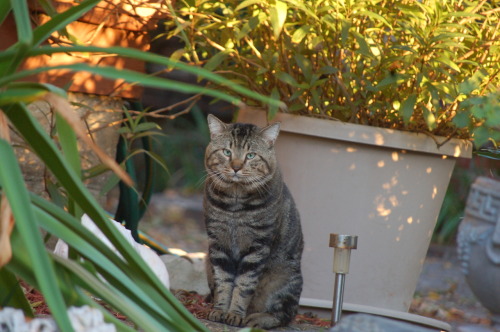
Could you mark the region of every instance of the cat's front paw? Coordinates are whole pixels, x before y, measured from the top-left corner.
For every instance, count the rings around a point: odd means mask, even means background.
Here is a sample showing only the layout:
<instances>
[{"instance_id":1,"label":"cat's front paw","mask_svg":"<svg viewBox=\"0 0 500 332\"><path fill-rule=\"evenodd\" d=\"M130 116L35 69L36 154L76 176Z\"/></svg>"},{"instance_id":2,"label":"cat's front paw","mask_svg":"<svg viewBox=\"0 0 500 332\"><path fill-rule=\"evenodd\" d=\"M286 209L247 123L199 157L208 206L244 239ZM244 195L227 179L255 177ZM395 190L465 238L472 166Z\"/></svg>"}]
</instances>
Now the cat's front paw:
<instances>
[{"instance_id":1,"label":"cat's front paw","mask_svg":"<svg viewBox=\"0 0 500 332\"><path fill-rule=\"evenodd\" d=\"M255 313L246 317L245 322L244 320L244 325L248 327L260 329L269 329L282 325L280 321L274 316L270 314L266 313Z\"/></svg>"},{"instance_id":2,"label":"cat's front paw","mask_svg":"<svg viewBox=\"0 0 500 332\"><path fill-rule=\"evenodd\" d=\"M225 323L229 325L236 326L242 326L243 321L244 317L236 313L232 312L231 312L226 315Z\"/></svg>"},{"instance_id":3,"label":"cat's front paw","mask_svg":"<svg viewBox=\"0 0 500 332\"><path fill-rule=\"evenodd\" d=\"M211 321L224 323L226 315L222 310L218 309L214 309L208 314L207 318Z\"/></svg>"}]
</instances>

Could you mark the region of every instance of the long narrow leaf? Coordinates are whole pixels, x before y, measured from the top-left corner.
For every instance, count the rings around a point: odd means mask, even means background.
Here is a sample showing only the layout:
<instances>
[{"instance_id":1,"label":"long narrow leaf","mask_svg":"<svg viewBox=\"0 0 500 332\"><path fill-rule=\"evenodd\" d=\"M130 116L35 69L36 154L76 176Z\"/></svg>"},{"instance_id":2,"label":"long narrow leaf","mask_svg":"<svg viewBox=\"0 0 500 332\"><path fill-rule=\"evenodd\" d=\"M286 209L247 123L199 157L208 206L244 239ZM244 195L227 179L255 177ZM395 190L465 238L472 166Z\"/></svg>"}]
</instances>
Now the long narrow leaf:
<instances>
[{"instance_id":1,"label":"long narrow leaf","mask_svg":"<svg viewBox=\"0 0 500 332\"><path fill-rule=\"evenodd\" d=\"M132 269L139 271L137 282L139 283L150 284L153 289L148 293L151 295L153 291L162 295L162 301L158 300L157 304L163 304L163 300L176 309L181 320L199 329L201 325L173 296L162 284L127 241L123 238L117 229L107 221L106 215L95 199L84 186L61 155L51 140L27 109L21 105L5 110L5 112L18 131L29 141L32 143L32 148L51 171L72 198L76 200L82 209L96 224L123 256Z\"/></svg>"},{"instance_id":2,"label":"long narrow leaf","mask_svg":"<svg viewBox=\"0 0 500 332\"><path fill-rule=\"evenodd\" d=\"M7 17L11 10L11 6L10 1L5 0L1 0L3 1L0 1L0 24L1 26L5 19Z\"/></svg>"},{"instance_id":3,"label":"long narrow leaf","mask_svg":"<svg viewBox=\"0 0 500 332\"><path fill-rule=\"evenodd\" d=\"M102 0L85 0L65 11L52 17L49 21L33 30L33 46L39 46L43 42L54 32L62 29L72 22L76 20L84 14L89 11L98 4ZM15 1L20 1L18 0L12 0Z\"/></svg>"},{"instance_id":4,"label":"long narrow leaf","mask_svg":"<svg viewBox=\"0 0 500 332\"><path fill-rule=\"evenodd\" d=\"M119 332L136 332L136 329L132 328L122 321L116 318L112 313L107 310L102 311L105 321L111 322L115 326ZM98 303L96 304L95 300L90 297L83 289L82 290L79 288L75 289L84 305L87 305L94 308L99 309Z\"/></svg>"},{"instance_id":5,"label":"long narrow leaf","mask_svg":"<svg viewBox=\"0 0 500 332\"><path fill-rule=\"evenodd\" d=\"M57 256L52 256L55 261L73 274L74 278L81 287L92 290L94 294L99 294L100 297L110 305L123 312L127 312L131 320L135 322L145 331L161 331L169 327L168 325L164 327L155 320L149 313L132 301L128 300L126 297L120 296L120 292L108 285L104 285L101 281L80 265L73 261L61 258Z\"/></svg>"},{"instance_id":6,"label":"long narrow leaf","mask_svg":"<svg viewBox=\"0 0 500 332\"><path fill-rule=\"evenodd\" d=\"M89 136L79 117L75 113L71 105L68 100L55 94L48 94L45 99L53 108L61 118L63 118L79 138L81 142L91 149L96 154L103 164L107 166L129 186L133 186L133 182L130 176L120 167L117 162L102 150ZM79 170L77 173L80 178L81 173Z\"/></svg>"},{"instance_id":7,"label":"long narrow leaf","mask_svg":"<svg viewBox=\"0 0 500 332\"><path fill-rule=\"evenodd\" d=\"M27 300L16 276L7 269L0 269L0 289L6 290L0 295L0 307L5 307L9 306L24 310L23 311L26 317L34 317L32 308L30 304Z\"/></svg>"},{"instance_id":8,"label":"long narrow leaf","mask_svg":"<svg viewBox=\"0 0 500 332\"><path fill-rule=\"evenodd\" d=\"M14 14L14 17L16 24L18 43L25 45L31 45L33 37L33 33L31 28L29 12L28 7L26 0L10 0L11 7Z\"/></svg>"},{"instance_id":9,"label":"long narrow leaf","mask_svg":"<svg viewBox=\"0 0 500 332\"><path fill-rule=\"evenodd\" d=\"M40 234L38 228L34 213L31 208L30 200L26 187L23 185L24 181L12 147L7 141L0 139L0 154L2 162L2 167L0 167L0 183L11 206L12 212L16 221L16 225L24 241L26 250L32 258L33 268L41 289L46 296L46 300L53 313L55 319L62 330L67 331L73 330L66 312L66 307L61 293L56 282L57 278L53 267L48 257Z\"/></svg>"},{"instance_id":10,"label":"long narrow leaf","mask_svg":"<svg viewBox=\"0 0 500 332\"><path fill-rule=\"evenodd\" d=\"M14 50L15 54L13 57L9 58L7 62L0 63L0 76L7 75L14 72L22 62L24 59L31 46L33 37L30 22L28 7L25 0L10 0L10 3L16 24L18 42L9 48Z\"/></svg>"},{"instance_id":11,"label":"long narrow leaf","mask_svg":"<svg viewBox=\"0 0 500 332\"><path fill-rule=\"evenodd\" d=\"M206 70L203 68L172 60L166 57L151 53L133 49L118 47L111 47L105 48L93 46L82 46L77 45L66 47L58 47L42 46L36 49L30 51L29 56L45 55L49 55L57 53L64 53L81 52L110 54L114 54L130 58L138 59L142 61L155 63L185 71L193 74L246 96L262 102L282 108L285 107L284 103L262 95L239 85L230 80ZM238 99L233 97L231 99L227 97L220 99L231 101L238 101ZM142 77L148 77L144 73ZM0 60L3 58L0 54ZM46 71L47 69L42 70Z\"/></svg>"},{"instance_id":12,"label":"long narrow leaf","mask_svg":"<svg viewBox=\"0 0 500 332\"><path fill-rule=\"evenodd\" d=\"M14 275L20 278L36 288L39 288L39 285L33 274L32 263L28 253L22 250L18 250L10 263L4 268L0 274L0 279L3 275L3 273ZM72 280L70 274L56 265L57 273L60 280L70 281L68 286L65 282L59 284L61 291L66 297L71 299L71 303L69 305L79 306L86 305L99 309L99 305L94 300L90 299L87 293L82 292ZM130 332L135 331L114 317L106 310L102 310L105 320L112 323L117 327L118 331ZM16 247L20 247L23 245L21 241L19 233L15 231L12 236L12 240ZM30 316L34 316L30 314L25 311L25 315ZM27 303L30 311L32 307ZM24 293L21 293L22 297L24 298ZM21 306L13 306L19 308Z\"/></svg>"},{"instance_id":13,"label":"long narrow leaf","mask_svg":"<svg viewBox=\"0 0 500 332\"><path fill-rule=\"evenodd\" d=\"M72 225L70 225L78 231L72 231L64 224L68 219L57 220L42 210L37 210L37 215L39 218L41 226L51 234L67 242L84 257L93 262L96 266L98 272L102 274L115 285L115 288L120 289L122 293L128 294L135 302L139 304L144 308L148 308L150 312L156 312L158 316L163 316L167 322L169 317L165 315L163 310L152 301L147 301L148 296L131 277L136 274L134 270L127 269L126 271L121 270L110 260L101 253L100 250L105 252L109 258L114 256L114 262L122 260L106 246L101 241L95 248L96 241L100 241L89 231L75 220L72 221ZM99 297L102 294L94 294ZM92 241L87 240L92 237ZM123 313L128 315L128 311Z\"/></svg>"},{"instance_id":14,"label":"long narrow leaf","mask_svg":"<svg viewBox=\"0 0 500 332\"><path fill-rule=\"evenodd\" d=\"M102 274L108 280L122 293L126 295L144 308L149 308L149 311L157 313L156 316L161 316L168 321L174 321L170 324L180 325L182 318L174 312L170 313L171 318L164 316L166 308L174 308L171 304L160 299L160 295L155 291L151 285L142 283L138 279L134 278L138 271L126 266L123 261L93 234L72 217L66 213L60 208L45 200L35 195L32 195L32 201L37 207L36 211L39 218L41 227L50 233L64 240L83 256L95 264L98 272ZM187 328L186 324L177 327L181 330ZM123 312L126 316L129 313Z\"/></svg>"},{"instance_id":15,"label":"long narrow leaf","mask_svg":"<svg viewBox=\"0 0 500 332\"><path fill-rule=\"evenodd\" d=\"M75 133L72 128L60 113L56 113L56 127L60 145L64 155L67 161L71 166L75 174L81 174L81 170L80 157L77 142L77 138ZM70 212L77 217L81 217L83 213L80 210L76 202L70 198L68 207Z\"/></svg>"}]
</instances>

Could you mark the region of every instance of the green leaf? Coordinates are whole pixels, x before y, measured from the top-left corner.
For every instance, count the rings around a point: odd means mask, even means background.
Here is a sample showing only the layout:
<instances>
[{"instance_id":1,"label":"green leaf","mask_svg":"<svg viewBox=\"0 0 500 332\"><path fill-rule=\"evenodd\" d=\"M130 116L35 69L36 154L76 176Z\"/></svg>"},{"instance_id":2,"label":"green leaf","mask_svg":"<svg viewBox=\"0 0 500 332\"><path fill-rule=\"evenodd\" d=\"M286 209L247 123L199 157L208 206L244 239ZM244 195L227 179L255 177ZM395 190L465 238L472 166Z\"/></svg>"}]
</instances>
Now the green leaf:
<instances>
[{"instance_id":1,"label":"green leaf","mask_svg":"<svg viewBox=\"0 0 500 332\"><path fill-rule=\"evenodd\" d=\"M73 53L77 52L94 53L102 52L109 54L114 54L147 62L151 62L182 70L196 75L214 83L225 87L247 97L268 104L273 104L281 108L281 104L276 105L276 100L253 91L237 84L230 80L199 67L194 66L177 61L173 61L166 57L138 50L118 47L111 47L105 48L89 46L50 47L42 46L29 52L29 56L43 55L41 54L49 55L57 53ZM238 104L240 100L222 91L211 89L201 87L151 76L136 72L106 67L97 67L84 64L77 64L73 65L67 65L39 68L10 75L11 76L0 76L0 86L17 79L53 69L69 69L77 71L82 70L92 72L99 75L100 70L109 78L118 79L116 78L124 79L130 82L141 82L141 84L153 87L163 88L181 92L192 93L203 93L229 102ZM5 55L0 52L0 64L3 59L9 59L9 54ZM103 71L103 68L109 69Z\"/></svg>"},{"instance_id":2,"label":"green leaf","mask_svg":"<svg viewBox=\"0 0 500 332\"><path fill-rule=\"evenodd\" d=\"M12 307L22 309L26 317L34 317L33 311L31 305L27 300L19 282L15 275L5 268L0 269L0 289L4 290L0 296L0 307Z\"/></svg>"},{"instance_id":3,"label":"green leaf","mask_svg":"<svg viewBox=\"0 0 500 332\"><path fill-rule=\"evenodd\" d=\"M500 151L497 147L496 149L481 149L476 152L477 155L483 157L495 160L500 160Z\"/></svg>"},{"instance_id":4,"label":"green leaf","mask_svg":"<svg viewBox=\"0 0 500 332\"><path fill-rule=\"evenodd\" d=\"M268 116L268 120L273 120L276 115L279 109L278 107L272 106L269 109ZM272 91L271 97L277 100L280 100L280 94L277 88L275 86Z\"/></svg>"},{"instance_id":5,"label":"green leaf","mask_svg":"<svg viewBox=\"0 0 500 332\"><path fill-rule=\"evenodd\" d=\"M0 0L0 24L1 26L5 19L7 17L11 10L11 6L10 1L6 0L2 0L1 2Z\"/></svg>"},{"instance_id":6,"label":"green leaf","mask_svg":"<svg viewBox=\"0 0 500 332\"><path fill-rule=\"evenodd\" d=\"M105 213L62 156L55 145L26 108L22 105L15 105L8 109L3 109L11 122L25 139L30 143L33 150L66 190L68 196L77 201L82 210L89 216L124 258L127 265L123 270L136 271L134 282L138 284L148 294L148 298L157 306L166 308L170 306L176 310L168 312L171 317L180 324L186 325L186 329L196 329L205 330L203 326L169 293L138 254L109 221ZM24 204L24 209L30 204ZM153 294L161 295L159 297ZM117 264L124 264L115 262Z\"/></svg>"},{"instance_id":7,"label":"green leaf","mask_svg":"<svg viewBox=\"0 0 500 332\"><path fill-rule=\"evenodd\" d=\"M361 10L361 11L354 14L354 16L366 16L371 18L375 20L376 21L380 21L390 29L392 29L392 27L388 21L382 16L376 13L369 11L365 10Z\"/></svg>"},{"instance_id":8,"label":"green leaf","mask_svg":"<svg viewBox=\"0 0 500 332\"><path fill-rule=\"evenodd\" d=\"M402 115L404 123L407 125L409 122L414 110L417 98L417 94L411 94L406 100L405 99L401 105L401 111L400 111Z\"/></svg>"},{"instance_id":9,"label":"green leaf","mask_svg":"<svg viewBox=\"0 0 500 332\"><path fill-rule=\"evenodd\" d=\"M55 261L70 272L75 280L80 286L97 294L110 305L120 311L126 313L143 331L161 331L165 330L182 331L183 328L190 328L179 326L172 321L161 324L151 312L146 312L147 308L141 306L137 303L124 296L121 291L109 284L105 284L79 264L73 261L63 259L57 256L53 256Z\"/></svg>"},{"instance_id":10,"label":"green leaf","mask_svg":"<svg viewBox=\"0 0 500 332\"><path fill-rule=\"evenodd\" d=\"M287 17L287 6L286 2L276 0L272 5L271 3L270 12L270 19L273 30L275 40L279 39L279 35L280 35Z\"/></svg>"},{"instance_id":11,"label":"green leaf","mask_svg":"<svg viewBox=\"0 0 500 332\"><path fill-rule=\"evenodd\" d=\"M482 83L487 76L487 73L485 69L482 69L475 72L474 75L465 81L459 84L458 89L459 93L463 94L468 95L474 91L474 90L479 89Z\"/></svg>"},{"instance_id":12,"label":"green leaf","mask_svg":"<svg viewBox=\"0 0 500 332\"><path fill-rule=\"evenodd\" d=\"M297 54L295 55L295 59L302 72L304 76L306 81L310 84L312 84L312 76L313 70L311 61L308 59L302 54Z\"/></svg>"},{"instance_id":13,"label":"green leaf","mask_svg":"<svg viewBox=\"0 0 500 332\"><path fill-rule=\"evenodd\" d=\"M424 107L423 110L424 118L429 129L430 130L432 131L436 126L436 119L434 113L427 109L427 107Z\"/></svg>"},{"instance_id":14,"label":"green leaf","mask_svg":"<svg viewBox=\"0 0 500 332\"><path fill-rule=\"evenodd\" d=\"M251 5L263 3L263 1L261 0L246 0L242 2L235 8L235 11L239 11L244 8L251 6Z\"/></svg>"},{"instance_id":15,"label":"green leaf","mask_svg":"<svg viewBox=\"0 0 500 332\"><path fill-rule=\"evenodd\" d=\"M102 197L112 190L113 189L117 187L120 182L120 179L114 173L110 175L107 181L103 184L101 189L99 193L99 196Z\"/></svg>"},{"instance_id":16,"label":"green leaf","mask_svg":"<svg viewBox=\"0 0 500 332\"><path fill-rule=\"evenodd\" d=\"M133 132L134 133L138 133L148 131L154 129L160 130L161 129L159 125L157 123L153 122L142 122L135 126ZM154 132L148 132L147 135L149 136L155 134ZM160 135L164 135L161 133L156 133L156 134Z\"/></svg>"},{"instance_id":17,"label":"green leaf","mask_svg":"<svg viewBox=\"0 0 500 332\"><path fill-rule=\"evenodd\" d=\"M245 37L246 36L252 31L258 27L261 23L267 19L266 13L260 12L258 14L250 18L243 26L241 30L237 35L236 38L238 41ZM249 37L250 41L253 38Z\"/></svg>"},{"instance_id":18,"label":"green leaf","mask_svg":"<svg viewBox=\"0 0 500 332\"><path fill-rule=\"evenodd\" d=\"M13 215L16 221L16 228L19 232L24 244L24 248L31 258L34 273L47 302L60 329L66 331L74 331L66 312L66 306L59 288L57 284L57 278L53 266L48 257L45 247L38 229L38 223L32 210L28 193L18 164L17 159L11 146L7 141L0 139L0 154L2 162L2 167L0 167L0 184L10 204Z\"/></svg>"},{"instance_id":19,"label":"green leaf","mask_svg":"<svg viewBox=\"0 0 500 332\"><path fill-rule=\"evenodd\" d=\"M20 102L30 103L39 99L44 96L48 91L44 89L31 88L12 88L2 92L0 95L0 106L2 106Z\"/></svg>"},{"instance_id":20,"label":"green leaf","mask_svg":"<svg viewBox=\"0 0 500 332\"><path fill-rule=\"evenodd\" d=\"M473 133L474 145L478 148L482 146L490 140L490 138L497 140L500 138L500 133L496 130L484 126L480 126L473 129Z\"/></svg>"},{"instance_id":21,"label":"green leaf","mask_svg":"<svg viewBox=\"0 0 500 332\"><path fill-rule=\"evenodd\" d=\"M72 128L64 118L58 113L56 113L56 126L57 132L59 139L59 143L61 146L64 155L73 170L77 174L81 174L81 169L80 156L78 148L77 139L76 135Z\"/></svg>"},{"instance_id":22,"label":"green leaf","mask_svg":"<svg viewBox=\"0 0 500 332\"><path fill-rule=\"evenodd\" d=\"M363 55L368 57L372 57L373 55L370 48L368 43L364 37L359 33L355 31L351 31L351 32L354 36L359 46L359 53Z\"/></svg>"},{"instance_id":23,"label":"green leaf","mask_svg":"<svg viewBox=\"0 0 500 332\"><path fill-rule=\"evenodd\" d=\"M289 74L285 72L280 71L274 75L281 81L285 83L294 87L299 87L299 85L295 78L293 77Z\"/></svg>"},{"instance_id":24,"label":"green leaf","mask_svg":"<svg viewBox=\"0 0 500 332\"><path fill-rule=\"evenodd\" d=\"M446 18L459 17L474 18L480 20L484 20L485 18L485 16L478 14L462 11L460 12L451 12L446 14L445 17Z\"/></svg>"},{"instance_id":25,"label":"green leaf","mask_svg":"<svg viewBox=\"0 0 500 332\"><path fill-rule=\"evenodd\" d=\"M77 141L77 137L75 133L72 128L60 113L56 111L56 127L57 133L62 150L65 158L70 166L77 175L81 174L81 164L79 151ZM73 199L69 198L68 201L68 209L70 213L79 218L84 214ZM74 112L74 109L64 110L65 111Z\"/></svg>"},{"instance_id":26,"label":"green leaf","mask_svg":"<svg viewBox=\"0 0 500 332\"><path fill-rule=\"evenodd\" d=\"M319 73L325 75L335 74L339 72L338 68L335 68L331 66L325 66L321 68L320 67Z\"/></svg>"},{"instance_id":27,"label":"green leaf","mask_svg":"<svg viewBox=\"0 0 500 332\"><path fill-rule=\"evenodd\" d=\"M66 97L66 92L63 90L50 84L37 83L31 82L14 82L8 84L6 89L0 94L0 105L6 105L14 103L21 102L29 103L39 99L43 97L46 93L51 92L55 93L62 96Z\"/></svg>"},{"instance_id":28,"label":"green leaf","mask_svg":"<svg viewBox=\"0 0 500 332\"><path fill-rule=\"evenodd\" d=\"M168 321L168 316L160 306L153 301L148 302L146 299L149 297L143 288L131 278L133 274L137 276L137 271L131 270L125 271L122 269L131 269L126 267L118 256L92 233L83 226L77 220L69 218L60 218L57 221L53 216L42 210L36 209L42 227L50 233L63 240L80 253L83 257L92 261L97 271L113 285L115 290L122 294L122 301L128 301L132 300L138 305L147 310L152 314L154 312L161 320ZM138 324L145 327L149 325L147 321L152 319L147 315L133 315L138 310L128 308L122 311ZM97 290L93 287L87 285L86 289L94 292L95 296L104 298L109 290L103 290L102 286ZM85 279L92 279L94 285L95 281L90 275L87 270ZM46 207L53 210L57 208L44 203ZM79 276L83 278L81 269ZM72 229L67 228L70 224ZM115 303L108 303L115 306ZM57 215L61 215L60 211ZM118 261L119 265L115 265ZM118 306L117 308L124 309Z\"/></svg>"},{"instance_id":29,"label":"green leaf","mask_svg":"<svg viewBox=\"0 0 500 332\"><path fill-rule=\"evenodd\" d=\"M349 31L351 30L352 24L350 21L346 20L342 20L341 37L341 45L347 45L349 37Z\"/></svg>"},{"instance_id":30,"label":"green leaf","mask_svg":"<svg viewBox=\"0 0 500 332\"><path fill-rule=\"evenodd\" d=\"M302 25L301 27L296 30L295 31L292 36L292 42L295 43L299 43L306 37L308 33L311 29L311 26L307 25Z\"/></svg>"},{"instance_id":31,"label":"green leaf","mask_svg":"<svg viewBox=\"0 0 500 332\"><path fill-rule=\"evenodd\" d=\"M471 124L470 112L458 111L457 112L457 113L453 119L454 120L452 120L455 125L460 128L466 128L470 126Z\"/></svg>"},{"instance_id":32,"label":"green leaf","mask_svg":"<svg viewBox=\"0 0 500 332\"><path fill-rule=\"evenodd\" d=\"M13 46L18 48L21 44L27 46L32 44L33 36L33 32L31 28L31 22L29 14L29 11L26 0L10 0L10 4L13 12L16 25L18 42L18 43ZM1 7L8 7L5 5Z\"/></svg>"},{"instance_id":33,"label":"green leaf","mask_svg":"<svg viewBox=\"0 0 500 332\"><path fill-rule=\"evenodd\" d=\"M451 60L451 59L446 56L441 56L434 59L434 60L439 62L443 64L456 71L456 72L460 72L461 71L457 64Z\"/></svg>"},{"instance_id":34,"label":"green leaf","mask_svg":"<svg viewBox=\"0 0 500 332\"><path fill-rule=\"evenodd\" d=\"M231 52L234 52L231 50L224 50L211 57L206 63L203 67L205 69L209 71L212 71L216 69L228 56Z\"/></svg>"},{"instance_id":35,"label":"green leaf","mask_svg":"<svg viewBox=\"0 0 500 332\"><path fill-rule=\"evenodd\" d=\"M38 46L48 38L53 32L64 29L67 25L76 20L84 14L89 11L98 4L102 0L84 0L77 5L71 7L67 10L54 16L48 21L42 25L38 27L33 30L33 42L34 46ZM14 1L19 1L17 0L11 0ZM31 26L30 29L31 32Z\"/></svg>"},{"instance_id":36,"label":"green leaf","mask_svg":"<svg viewBox=\"0 0 500 332\"><path fill-rule=\"evenodd\" d=\"M384 88L391 85L396 84L397 84L398 80L398 74L388 73L388 75L374 87L375 91L380 91Z\"/></svg>"}]
</instances>

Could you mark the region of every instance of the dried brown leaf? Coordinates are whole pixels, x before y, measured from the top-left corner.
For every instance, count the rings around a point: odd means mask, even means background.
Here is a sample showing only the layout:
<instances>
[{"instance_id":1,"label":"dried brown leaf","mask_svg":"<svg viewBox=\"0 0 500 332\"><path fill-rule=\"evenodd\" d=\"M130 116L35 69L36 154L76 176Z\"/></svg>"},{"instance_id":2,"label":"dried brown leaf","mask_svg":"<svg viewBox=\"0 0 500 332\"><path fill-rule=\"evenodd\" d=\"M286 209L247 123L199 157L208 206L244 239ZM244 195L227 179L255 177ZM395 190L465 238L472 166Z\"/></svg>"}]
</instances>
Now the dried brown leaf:
<instances>
[{"instance_id":1,"label":"dried brown leaf","mask_svg":"<svg viewBox=\"0 0 500 332\"><path fill-rule=\"evenodd\" d=\"M65 99L53 93L50 93L45 96L45 100L65 119L75 132L78 138L90 148L91 148L101 161L104 164L108 167L124 182L129 186L133 186L133 182L129 175L119 166L114 159L109 156L97 145L93 141L88 135L83 125L80 120L76 115L70 103Z\"/></svg>"},{"instance_id":2,"label":"dried brown leaf","mask_svg":"<svg viewBox=\"0 0 500 332\"><path fill-rule=\"evenodd\" d=\"M4 193L3 192L1 196L0 207L0 268L7 264L10 260L12 256L12 250L10 242L10 235L12 231L14 225L14 221L11 210L10 205ZM4 139L10 142L10 136L8 124L7 120L3 112L0 111L0 138Z\"/></svg>"}]
</instances>

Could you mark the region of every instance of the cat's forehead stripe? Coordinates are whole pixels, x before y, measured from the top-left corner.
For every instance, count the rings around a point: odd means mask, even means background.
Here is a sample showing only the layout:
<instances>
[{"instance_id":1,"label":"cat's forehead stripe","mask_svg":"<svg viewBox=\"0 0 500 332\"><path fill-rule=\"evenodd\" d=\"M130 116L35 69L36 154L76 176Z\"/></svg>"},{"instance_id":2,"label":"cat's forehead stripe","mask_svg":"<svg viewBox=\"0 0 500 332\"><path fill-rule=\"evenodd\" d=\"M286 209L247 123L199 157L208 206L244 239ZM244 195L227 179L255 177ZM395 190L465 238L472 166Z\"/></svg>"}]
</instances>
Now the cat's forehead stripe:
<instances>
[{"instance_id":1,"label":"cat's forehead stripe","mask_svg":"<svg viewBox=\"0 0 500 332\"><path fill-rule=\"evenodd\" d=\"M242 124L236 123L231 131L231 135L232 135L238 147L242 148L247 146L248 141L251 136L255 131L256 127L254 125L248 124Z\"/></svg>"}]
</instances>

